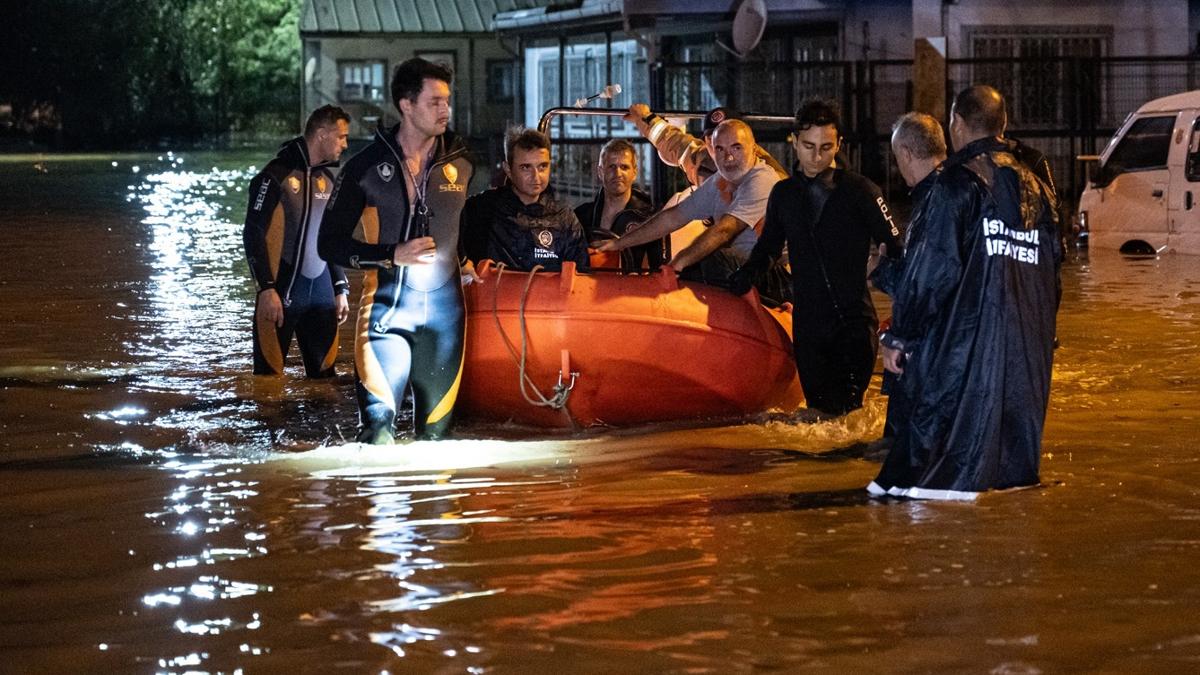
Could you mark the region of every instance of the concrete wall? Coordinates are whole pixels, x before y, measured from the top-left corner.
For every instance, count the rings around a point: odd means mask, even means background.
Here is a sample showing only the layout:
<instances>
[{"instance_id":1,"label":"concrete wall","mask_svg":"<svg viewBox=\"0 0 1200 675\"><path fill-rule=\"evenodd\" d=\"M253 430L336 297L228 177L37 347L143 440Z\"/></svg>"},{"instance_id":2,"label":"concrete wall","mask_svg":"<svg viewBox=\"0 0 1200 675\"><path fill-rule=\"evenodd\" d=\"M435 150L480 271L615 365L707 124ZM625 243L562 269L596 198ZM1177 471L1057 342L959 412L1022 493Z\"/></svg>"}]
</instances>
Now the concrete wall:
<instances>
[{"instance_id":1,"label":"concrete wall","mask_svg":"<svg viewBox=\"0 0 1200 675\"><path fill-rule=\"evenodd\" d=\"M1190 13L1188 0L1080 0L1073 2L1022 2L1010 0L960 0L953 4L943 4L942 0L914 0L911 4L912 29L915 37L947 36L949 58L966 58L964 41L965 29L970 26L998 25L1003 26L1109 26L1113 28L1112 56L1177 56L1187 54L1194 40L1189 25Z\"/></svg>"}]
</instances>

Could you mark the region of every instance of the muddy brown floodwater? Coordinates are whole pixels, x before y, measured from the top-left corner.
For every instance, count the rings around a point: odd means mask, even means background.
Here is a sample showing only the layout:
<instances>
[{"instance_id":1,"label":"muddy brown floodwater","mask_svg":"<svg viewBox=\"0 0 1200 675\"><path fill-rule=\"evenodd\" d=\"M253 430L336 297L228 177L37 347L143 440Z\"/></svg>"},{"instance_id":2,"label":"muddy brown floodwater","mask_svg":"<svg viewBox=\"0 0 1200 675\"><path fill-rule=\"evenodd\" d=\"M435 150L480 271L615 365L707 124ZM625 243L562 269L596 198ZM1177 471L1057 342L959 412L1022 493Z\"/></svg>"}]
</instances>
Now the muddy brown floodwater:
<instances>
[{"instance_id":1,"label":"muddy brown floodwater","mask_svg":"<svg viewBox=\"0 0 1200 675\"><path fill-rule=\"evenodd\" d=\"M164 156L5 158L0 167L0 528L0 672L696 673L823 672L1147 673L1200 671L1200 258L1125 259L1096 251L1068 262L1039 488L982 498L972 505L868 500L863 488L879 468L861 449L880 432L886 401L873 392L863 410L829 423L766 419L706 428L656 427L564 437L532 436L510 428L466 428L460 440L361 451L337 447L354 432L352 381L260 383L249 377L251 293L239 244L247 169L264 155Z\"/></svg>"}]
</instances>

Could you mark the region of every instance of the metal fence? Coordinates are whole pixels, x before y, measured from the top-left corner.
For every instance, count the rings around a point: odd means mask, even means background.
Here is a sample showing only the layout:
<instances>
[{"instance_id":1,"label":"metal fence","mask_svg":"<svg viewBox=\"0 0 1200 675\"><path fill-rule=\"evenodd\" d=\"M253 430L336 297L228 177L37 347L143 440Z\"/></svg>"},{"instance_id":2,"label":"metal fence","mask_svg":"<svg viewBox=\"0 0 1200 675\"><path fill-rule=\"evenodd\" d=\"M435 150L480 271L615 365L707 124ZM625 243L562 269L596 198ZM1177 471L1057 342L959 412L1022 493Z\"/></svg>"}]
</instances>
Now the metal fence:
<instances>
[{"instance_id":1,"label":"metal fence","mask_svg":"<svg viewBox=\"0 0 1200 675\"><path fill-rule=\"evenodd\" d=\"M1098 152L1126 116L1148 100L1200 87L1200 57L1107 57L1035 58L948 59L946 85L947 109L955 92L975 83L991 84L1005 94L1009 105L1009 133L1046 153L1055 175L1065 212L1073 209L1087 177L1075 157ZM663 63L651 70L651 102L653 109L705 111L720 104L749 113L790 116L806 96L819 95L841 102L846 138L844 157L850 165L879 183L885 194L903 210L908 192L898 175L888 143L892 121L913 107L912 61L890 60L865 62L825 61L786 63L744 62ZM556 134L556 184L569 195L582 197L594 191L594 167L599 147L607 138L571 138ZM680 172L662 166L650 147L641 144L642 182L660 202L682 186ZM757 138L785 167L793 163L786 125L754 125ZM629 133L623 127L615 135Z\"/></svg>"}]
</instances>

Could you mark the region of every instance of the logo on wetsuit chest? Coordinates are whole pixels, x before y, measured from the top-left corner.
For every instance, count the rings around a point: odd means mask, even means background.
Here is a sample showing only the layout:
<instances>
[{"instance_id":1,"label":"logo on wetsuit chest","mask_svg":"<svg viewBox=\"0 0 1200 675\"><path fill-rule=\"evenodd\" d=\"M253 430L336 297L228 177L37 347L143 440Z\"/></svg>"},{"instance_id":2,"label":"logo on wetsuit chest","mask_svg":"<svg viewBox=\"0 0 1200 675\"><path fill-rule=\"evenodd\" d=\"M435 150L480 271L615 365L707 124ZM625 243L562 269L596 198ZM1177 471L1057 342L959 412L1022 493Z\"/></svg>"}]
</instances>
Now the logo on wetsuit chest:
<instances>
[{"instance_id":1,"label":"logo on wetsuit chest","mask_svg":"<svg viewBox=\"0 0 1200 675\"><path fill-rule=\"evenodd\" d=\"M301 184L298 178L292 176L287 179L287 184L294 194L298 194L300 190Z\"/></svg>"},{"instance_id":2,"label":"logo on wetsuit chest","mask_svg":"<svg viewBox=\"0 0 1200 675\"><path fill-rule=\"evenodd\" d=\"M395 166L386 162L384 162L377 165L377 172L380 178L385 182L390 182L395 174Z\"/></svg>"},{"instance_id":3,"label":"logo on wetsuit chest","mask_svg":"<svg viewBox=\"0 0 1200 675\"><path fill-rule=\"evenodd\" d=\"M449 182L439 185L439 191L444 192L465 192L466 184L460 185L456 183L459 173L456 167L452 164L447 164L442 167L443 176Z\"/></svg>"},{"instance_id":4,"label":"logo on wetsuit chest","mask_svg":"<svg viewBox=\"0 0 1200 675\"><path fill-rule=\"evenodd\" d=\"M324 200L329 199L330 195L328 182L324 177L318 176L314 181L314 185L315 189L313 195L314 199Z\"/></svg>"}]
</instances>

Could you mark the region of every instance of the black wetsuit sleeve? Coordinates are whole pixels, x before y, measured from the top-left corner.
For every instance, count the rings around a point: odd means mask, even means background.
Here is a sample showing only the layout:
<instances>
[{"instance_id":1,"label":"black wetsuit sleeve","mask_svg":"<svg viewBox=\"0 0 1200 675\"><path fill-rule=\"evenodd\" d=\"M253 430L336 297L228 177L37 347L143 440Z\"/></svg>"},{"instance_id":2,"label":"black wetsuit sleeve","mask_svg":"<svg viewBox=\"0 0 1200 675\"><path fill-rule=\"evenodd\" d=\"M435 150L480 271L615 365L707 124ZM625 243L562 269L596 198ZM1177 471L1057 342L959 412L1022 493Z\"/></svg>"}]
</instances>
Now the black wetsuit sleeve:
<instances>
[{"instance_id":1,"label":"black wetsuit sleeve","mask_svg":"<svg viewBox=\"0 0 1200 675\"><path fill-rule=\"evenodd\" d=\"M334 294L349 295L350 291L348 279L344 270L341 266L327 262L329 268L331 280L333 285Z\"/></svg>"},{"instance_id":2,"label":"black wetsuit sleeve","mask_svg":"<svg viewBox=\"0 0 1200 675\"><path fill-rule=\"evenodd\" d=\"M258 291L274 288L275 280L271 272L266 240L267 231L274 213L279 204L280 194L279 181L264 170L254 177L248 190L249 198L243 233L243 241L249 267Z\"/></svg>"},{"instance_id":3,"label":"black wetsuit sleeve","mask_svg":"<svg viewBox=\"0 0 1200 675\"><path fill-rule=\"evenodd\" d=\"M866 186L864 197L862 201L863 217L868 224L872 239L878 244L886 244L888 257L894 259L901 258L903 247L899 229L895 224L890 210L878 187L871 183Z\"/></svg>"},{"instance_id":4,"label":"black wetsuit sleeve","mask_svg":"<svg viewBox=\"0 0 1200 675\"><path fill-rule=\"evenodd\" d=\"M332 264L356 268L377 267L391 267L395 246L388 244L370 244L354 239L354 232L366 204L366 197L355 175L348 168L339 174L329 203L323 216L318 239L318 251L321 258Z\"/></svg>"},{"instance_id":5,"label":"black wetsuit sleeve","mask_svg":"<svg viewBox=\"0 0 1200 675\"><path fill-rule=\"evenodd\" d=\"M909 350L920 341L927 329L952 297L962 273L963 263L958 223L972 211L975 190L965 185L956 189L941 182L930 189L928 214L917 237L912 240L903 267L903 274L895 291L893 322L885 336L884 343L890 346Z\"/></svg>"},{"instance_id":6,"label":"black wetsuit sleeve","mask_svg":"<svg viewBox=\"0 0 1200 675\"><path fill-rule=\"evenodd\" d=\"M460 229L458 247L458 253L460 260L465 259L477 264L487 256L487 248L490 225L483 217L483 210L480 205L484 198L482 195L476 195L466 200L460 215Z\"/></svg>"},{"instance_id":7,"label":"black wetsuit sleeve","mask_svg":"<svg viewBox=\"0 0 1200 675\"><path fill-rule=\"evenodd\" d=\"M861 216L868 224L872 240L877 244L886 246L886 255L868 277L873 285L890 296L894 294L903 267L901 261L903 254L903 245L899 230L892 217L891 211L877 186L869 182L865 187L863 196L860 202L863 212Z\"/></svg>"}]
</instances>

